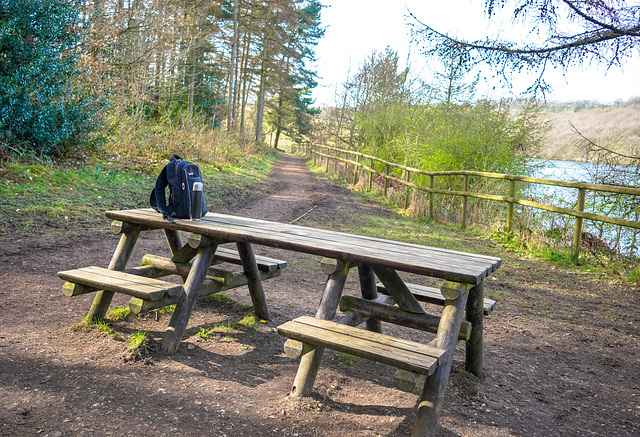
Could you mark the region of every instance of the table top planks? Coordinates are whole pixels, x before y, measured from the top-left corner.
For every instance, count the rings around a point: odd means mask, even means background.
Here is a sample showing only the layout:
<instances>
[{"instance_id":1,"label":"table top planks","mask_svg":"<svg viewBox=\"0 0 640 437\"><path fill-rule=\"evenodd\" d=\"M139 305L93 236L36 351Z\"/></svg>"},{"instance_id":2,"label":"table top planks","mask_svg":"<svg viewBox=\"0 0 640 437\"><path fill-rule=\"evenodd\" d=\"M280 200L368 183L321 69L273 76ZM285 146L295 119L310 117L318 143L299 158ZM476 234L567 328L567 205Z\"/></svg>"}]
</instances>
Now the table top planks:
<instances>
[{"instance_id":1,"label":"table top planks","mask_svg":"<svg viewBox=\"0 0 640 437\"><path fill-rule=\"evenodd\" d=\"M230 241L238 241L301 252L359 263L384 266L392 269L430 276L452 281L477 285L500 266L500 258L443 249L334 231L229 215L209 213L199 221L192 221L188 219L177 219L172 223L164 220L160 214L151 209L133 209L135 210L107 211L105 215L111 219L163 229L173 229L190 232Z\"/></svg>"}]
</instances>

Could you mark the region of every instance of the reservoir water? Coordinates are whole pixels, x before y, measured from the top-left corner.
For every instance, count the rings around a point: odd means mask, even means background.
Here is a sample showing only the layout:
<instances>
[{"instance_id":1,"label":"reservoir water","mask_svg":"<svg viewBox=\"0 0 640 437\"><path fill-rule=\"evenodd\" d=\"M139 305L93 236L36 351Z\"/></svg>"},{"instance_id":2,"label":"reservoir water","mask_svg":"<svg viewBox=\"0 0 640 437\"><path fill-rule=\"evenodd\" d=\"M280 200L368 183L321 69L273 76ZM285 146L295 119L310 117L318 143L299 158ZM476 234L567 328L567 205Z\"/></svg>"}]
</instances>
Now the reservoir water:
<instances>
[{"instance_id":1,"label":"reservoir water","mask_svg":"<svg viewBox=\"0 0 640 437\"><path fill-rule=\"evenodd\" d=\"M611 171L612 167L598 166L593 164L568 161L548 160L534 162L539 166L531 176L547 179L575 182L600 183L593 180L595 174ZM589 190L586 195L585 206L585 211L625 219L638 221L638 212L634 210L638 202L637 197L620 195L617 203L612 201L612 196L602 196ZM583 220L583 231L589 232L605 241L609 246L626 254L632 252L637 254L635 230L588 220ZM539 202L568 208L575 208L578 197L578 190L574 188L567 188L547 185L531 184L525 191L526 195ZM544 228L548 229L556 227L561 228L573 229L574 218L546 212L536 213Z\"/></svg>"}]
</instances>

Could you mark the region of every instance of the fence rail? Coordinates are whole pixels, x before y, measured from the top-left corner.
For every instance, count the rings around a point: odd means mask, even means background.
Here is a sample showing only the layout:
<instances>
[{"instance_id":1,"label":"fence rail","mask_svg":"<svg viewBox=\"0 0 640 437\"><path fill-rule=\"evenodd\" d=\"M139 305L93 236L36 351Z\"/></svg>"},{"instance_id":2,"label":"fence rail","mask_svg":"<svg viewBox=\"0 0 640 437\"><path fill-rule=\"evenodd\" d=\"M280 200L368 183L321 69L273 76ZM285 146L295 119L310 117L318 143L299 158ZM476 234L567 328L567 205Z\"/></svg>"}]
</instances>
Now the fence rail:
<instances>
[{"instance_id":1,"label":"fence rail","mask_svg":"<svg viewBox=\"0 0 640 437\"><path fill-rule=\"evenodd\" d=\"M349 165L353 166L354 184L359 171L368 172L368 189L372 188L374 174L384 178L384 194L386 198L390 181L429 194L429 217L434 218L434 194L462 197L461 227L465 228L467 224L468 198L474 198L507 203L507 231L512 232L514 219L514 205L519 205L575 217L574 233L572 246L574 259L578 260L582 230L582 221L586 219L640 230L640 222L611 216L585 212L585 199L587 191L602 192L636 196L640 196L640 189L588 183L563 181L516 175L461 170L454 171L431 172L386 161L373 156L354 151L319 145L305 146L293 146L293 151L310 156L316 166L319 166L318 160L324 161L325 171L329 172L329 162L333 161L333 169L335 173L338 162L343 162L346 170ZM516 182L522 182L577 189L578 198L575 209L546 204L515 197L516 189ZM509 180L509 196L469 191L469 177ZM435 189L435 178L443 176L462 176L464 191ZM429 187L411 182L411 175L420 175L429 177ZM404 178L391 175L391 169L401 170L404 174ZM409 208L410 196L406 194L404 200L404 209ZM375 163L382 164L385 169L384 173L375 169Z\"/></svg>"}]
</instances>

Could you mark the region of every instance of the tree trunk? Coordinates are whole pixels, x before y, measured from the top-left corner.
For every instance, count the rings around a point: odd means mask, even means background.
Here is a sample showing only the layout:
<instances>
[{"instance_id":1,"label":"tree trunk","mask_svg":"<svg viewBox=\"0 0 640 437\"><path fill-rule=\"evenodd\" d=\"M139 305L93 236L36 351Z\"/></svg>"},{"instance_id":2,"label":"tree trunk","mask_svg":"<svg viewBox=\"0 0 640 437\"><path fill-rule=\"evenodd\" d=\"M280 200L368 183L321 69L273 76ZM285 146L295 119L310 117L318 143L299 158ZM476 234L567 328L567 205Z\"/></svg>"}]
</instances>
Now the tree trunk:
<instances>
[{"instance_id":1,"label":"tree trunk","mask_svg":"<svg viewBox=\"0 0 640 437\"><path fill-rule=\"evenodd\" d=\"M265 25L265 32L263 42L263 52L260 79L259 95L258 100L256 128L256 142L260 144L263 140L263 120L266 90L267 71L268 49L270 30L271 8L272 2L270 0L267 7L268 7L267 19Z\"/></svg>"},{"instance_id":2,"label":"tree trunk","mask_svg":"<svg viewBox=\"0 0 640 437\"><path fill-rule=\"evenodd\" d=\"M234 109L235 84L236 62L238 42L238 0L235 0L234 5L234 32L231 53L231 58L229 72L230 77L229 80L228 105L227 124L227 132L231 131L233 127L233 122L235 118Z\"/></svg>"}]
</instances>

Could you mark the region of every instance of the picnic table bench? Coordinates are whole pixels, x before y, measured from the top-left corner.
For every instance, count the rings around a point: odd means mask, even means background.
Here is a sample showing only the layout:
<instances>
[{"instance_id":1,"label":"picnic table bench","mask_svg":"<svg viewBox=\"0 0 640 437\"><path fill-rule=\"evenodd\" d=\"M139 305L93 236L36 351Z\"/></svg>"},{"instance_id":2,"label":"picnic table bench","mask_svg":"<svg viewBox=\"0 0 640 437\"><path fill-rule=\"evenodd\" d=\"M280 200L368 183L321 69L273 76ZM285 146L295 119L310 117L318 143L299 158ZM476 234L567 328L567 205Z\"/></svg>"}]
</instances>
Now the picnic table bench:
<instances>
[{"instance_id":1,"label":"picnic table bench","mask_svg":"<svg viewBox=\"0 0 640 437\"><path fill-rule=\"evenodd\" d=\"M163 349L171 354L177 350L197 296L243 283L248 285L257 316L269 319L269 314L261 284L262 280L277 276L286 262L254 256L252 245L261 245L322 256L321 268L328 278L314 317L302 316L284 323L277 328L278 333L289 338L283 347L288 356L301 359L291 392L292 397L310 395L320 366L324 349L328 348L387 364L398 368L394 379L400 389L411 390L420 378L427 378L419 400L413 436L432 435L441 410L457 341L466 341L466 369L477 376L483 376L483 316L494 308L495 302L484 298L484 279L497 269L502 261L498 258L376 238L242 217L209 213L199 221L183 220L167 221L150 209L106 212L122 236L108 269L80 269L59 273L69 283L64 286L65 294L73 295L98 290L88 316L103 317L114 291L132 295L130 306L142 311L173 302L177 305L163 339ZM126 264L140 232L149 229L163 229L172 252L171 259L147 254L138 268L126 269ZM382 321L434 333L436 337L428 344L399 339L382 333ZM405 283L397 272L406 272L442 280L440 289ZM362 297L342 295L350 270L357 270ZM243 273L226 272L212 266L223 261L241 262ZM442 313L437 315L426 313L420 301L443 305ZM178 274L185 284L168 283L156 278L168 274ZM188 244L181 245L178 231L191 232ZM236 243L237 251L220 250L219 244ZM366 329L358 328L364 322Z\"/></svg>"},{"instance_id":2,"label":"picnic table bench","mask_svg":"<svg viewBox=\"0 0 640 437\"><path fill-rule=\"evenodd\" d=\"M75 296L93 292L98 294L87 316L91 318L103 318L109 305L113 293L120 293L131 296L128 307L131 313L137 314L177 304L184 298L185 289L183 283L188 277L193 265L192 259L196 256L200 247L205 247L211 243L199 234L190 234L187 243L182 245L179 233L171 229L164 229L171 250L173 254L171 258L148 254L143 257L140 266L127 269L117 270L113 266L124 266L138 238L139 232L160 229L150 226L139 226L116 220L111 225L113 232L122 236L109 268L93 266L58 272L58 276L67 282L63 285L63 294L67 296ZM198 292L198 297L205 296L242 286L248 285L256 313L260 318L270 319L269 312L261 285L261 281L279 276L287 265L286 261L253 254L251 247L240 245L238 250L217 246ZM213 267L224 262L246 266L244 272L235 272ZM164 281L159 278L175 274L182 279L181 283Z\"/></svg>"}]
</instances>

